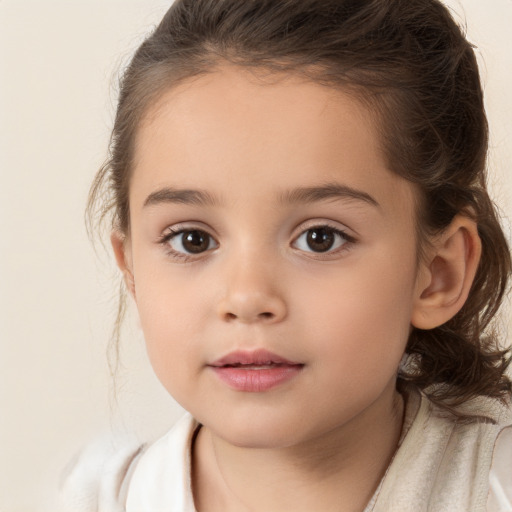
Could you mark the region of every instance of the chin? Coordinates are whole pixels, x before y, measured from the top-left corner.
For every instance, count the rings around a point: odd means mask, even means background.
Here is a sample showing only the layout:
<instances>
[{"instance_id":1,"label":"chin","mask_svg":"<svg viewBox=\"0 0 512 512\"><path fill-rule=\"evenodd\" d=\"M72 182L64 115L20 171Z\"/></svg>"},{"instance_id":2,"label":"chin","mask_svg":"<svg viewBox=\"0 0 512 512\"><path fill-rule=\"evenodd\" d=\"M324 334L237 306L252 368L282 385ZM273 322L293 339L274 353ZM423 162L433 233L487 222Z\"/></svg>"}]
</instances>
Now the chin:
<instances>
[{"instance_id":1,"label":"chin","mask_svg":"<svg viewBox=\"0 0 512 512\"><path fill-rule=\"evenodd\" d=\"M306 425L302 425L302 421L295 418L289 418L270 415L262 416L257 417L234 418L223 423L215 422L210 427L214 433L232 445L243 448L264 449L274 449L285 448L303 443L310 437L315 435Z\"/></svg>"},{"instance_id":2,"label":"chin","mask_svg":"<svg viewBox=\"0 0 512 512\"><path fill-rule=\"evenodd\" d=\"M287 447L291 444L289 436L283 435L283 431L277 432L268 432L268 429L256 431L253 429L248 429L245 431L235 431L231 430L227 435L223 436L224 440L232 445L240 448L263 449L275 449ZM223 433L219 433L220 436Z\"/></svg>"}]
</instances>

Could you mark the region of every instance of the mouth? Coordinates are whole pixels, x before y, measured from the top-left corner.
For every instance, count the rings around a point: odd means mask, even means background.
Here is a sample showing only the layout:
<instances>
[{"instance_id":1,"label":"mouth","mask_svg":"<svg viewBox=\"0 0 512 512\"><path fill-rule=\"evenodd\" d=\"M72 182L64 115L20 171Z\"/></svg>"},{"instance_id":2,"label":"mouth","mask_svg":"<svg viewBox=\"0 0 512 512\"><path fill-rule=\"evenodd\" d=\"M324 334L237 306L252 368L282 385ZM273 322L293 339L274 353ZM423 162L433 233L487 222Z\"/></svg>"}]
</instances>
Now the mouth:
<instances>
[{"instance_id":1,"label":"mouth","mask_svg":"<svg viewBox=\"0 0 512 512\"><path fill-rule=\"evenodd\" d=\"M283 363L275 363L270 361L260 364L240 364L242 363L223 365L219 367L226 368L236 368L244 370L254 370L273 369L271 368L291 366Z\"/></svg>"},{"instance_id":2,"label":"mouth","mask_svg":"<svg viewBox=\"0 0 512 512\"><path fill-rule=\"evenodd\" d=\"M260 349L252 351L238 351L232 352L212 363L210 366L215 367L231 367L248 368L246 369L261 367L290 366L300 365L303 366L302 363L291 361L264 349Z\"/></svg>"},{"instance_id":3,"label":"mouth","mask_svg":"<svg viewBox=\"0 0 512 512\"><path fill-rule=\"evenodd\" d=\"M236 391L253 392L261 392L269 390L283 384L299 374L303 368L305 364L285 359L264 349L253 351L235 351L223 357L208 365L221 381Z\"/></svg>"}]
</instances>

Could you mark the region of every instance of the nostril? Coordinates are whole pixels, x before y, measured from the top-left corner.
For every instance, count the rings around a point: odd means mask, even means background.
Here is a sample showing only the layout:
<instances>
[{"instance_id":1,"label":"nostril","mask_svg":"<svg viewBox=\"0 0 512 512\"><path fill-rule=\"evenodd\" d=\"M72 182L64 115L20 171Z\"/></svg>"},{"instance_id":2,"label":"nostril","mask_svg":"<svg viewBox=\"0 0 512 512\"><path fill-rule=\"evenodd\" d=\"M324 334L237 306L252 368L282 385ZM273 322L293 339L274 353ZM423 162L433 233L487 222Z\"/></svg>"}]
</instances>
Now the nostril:
<instances>
[{"instance_id":1,"label":"nostril","mask_svg":"<svg viewBox=\"0 0 512 512\"><path fill-rule=\"evenodd\" d=\"M218 316L222 321L232 323L239 322L247 324L257 322L268 324L283 320L286 316L286 305L280 298L258 295L253 296L241 295L232 295L222 299L219 303L216 312Z\"/></svg>"},{"instance_id":2,"label":"nostril","mask_svg":"<svg viewBox=\"0 0 512 512\"><path fill-rule=\"evenodd\" d=\"M253 317L254 320L258 319L261 320L268 320L273 319L277 316L274 313L270 312L262 312ZM246 317L240 316L234 313L230 312L226 312L225 315L225 320L229 321L238 320L236 319L242 320Z\"/></svg>"}]
</instances>

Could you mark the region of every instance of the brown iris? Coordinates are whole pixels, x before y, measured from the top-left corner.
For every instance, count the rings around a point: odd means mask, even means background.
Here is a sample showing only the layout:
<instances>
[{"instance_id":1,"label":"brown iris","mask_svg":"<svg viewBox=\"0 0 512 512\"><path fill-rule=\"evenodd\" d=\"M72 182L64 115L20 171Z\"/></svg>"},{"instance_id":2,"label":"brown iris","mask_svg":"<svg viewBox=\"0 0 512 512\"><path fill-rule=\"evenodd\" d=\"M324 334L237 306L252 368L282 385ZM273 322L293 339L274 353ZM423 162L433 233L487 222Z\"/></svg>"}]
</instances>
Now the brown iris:
<instances>
[{"instance_id":1,"label":"brown iris","mask_svg":"<svg viewBox=\"0 0 512 512\"><path fill-rule=\"evenodd\" d=\"M323 227L319 227L308 230L307 237L307 244L313 251L318 252L323 252L327 251L333 247L335 240L335 234L333 230L329 228Z\"/></svg>"},{"instance_id":2,"label":"brown iris","mask_svg":"<svg viewBox=\"0 0 512 512\"><path fill-rule=\"evenodd\" d=\"M185 250L190 253L200 253L205 251L209 248L210 240L210 236L206 233L202 231L196 230L186 231L182 233L182 244Z\"/></svg>"}]
</instances>

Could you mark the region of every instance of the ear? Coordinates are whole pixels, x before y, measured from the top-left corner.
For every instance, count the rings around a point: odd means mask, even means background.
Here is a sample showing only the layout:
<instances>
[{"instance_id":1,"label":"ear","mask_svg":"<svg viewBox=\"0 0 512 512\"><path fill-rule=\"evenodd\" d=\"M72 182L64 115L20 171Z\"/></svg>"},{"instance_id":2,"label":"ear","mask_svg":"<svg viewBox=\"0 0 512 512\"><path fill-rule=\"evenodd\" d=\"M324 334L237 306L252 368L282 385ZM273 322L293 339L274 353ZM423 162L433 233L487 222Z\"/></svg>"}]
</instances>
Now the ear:
<instances>
[{"instance_id":1,"label":"ear","mask_svg":"<svg viewBox=\"0 0 512 512\"><path fill-rule=\"evenodd\" d=\"M113 230L110 238L117 264L122 273L125 284L129 292L135 300L136 295L135 292L135 285L133 271L133 266L131 248L128 237L122 233L116 230Z\"/></svg>"},{"instance_id":2,"label":"ear","mask_svg":"<svg viewBox=\"0 0 512 512\"><path fill-rule=\"evenodd\" d=\"M451 223L433 243L433 248L426 262L422 263L418 275L417 284L411 322L414 327L421 329L432 329L441 325L449 320L459 312L467 298L477 270L481 252L481 243L476 223L469 218L460 215L455 217Z\"/></svg>"}]
</instances>

